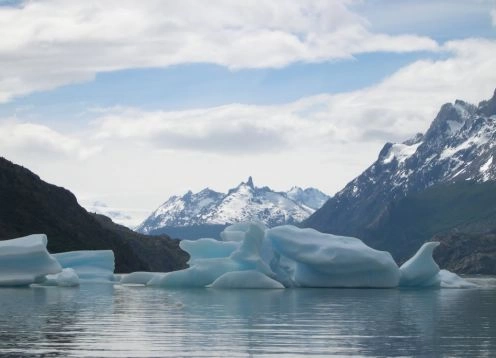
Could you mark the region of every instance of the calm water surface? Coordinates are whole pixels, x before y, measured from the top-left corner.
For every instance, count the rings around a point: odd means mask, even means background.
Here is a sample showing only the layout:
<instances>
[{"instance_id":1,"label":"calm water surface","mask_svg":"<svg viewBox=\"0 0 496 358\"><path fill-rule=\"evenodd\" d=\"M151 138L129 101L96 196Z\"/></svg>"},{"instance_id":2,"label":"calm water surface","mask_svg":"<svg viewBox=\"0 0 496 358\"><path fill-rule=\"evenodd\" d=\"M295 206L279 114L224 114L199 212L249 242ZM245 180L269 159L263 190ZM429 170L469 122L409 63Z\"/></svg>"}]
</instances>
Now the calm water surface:
<instances>
[{"instance_id":1,"label":"calm water surface","mask_svg":"<svg viewBox=\"0 0 496 358\"><path fill-rule=\"evenodd\" d=\"M222 356L227 357L272 356L285 357L309 355L320 356L393 357L425 356L430 357L496 357L496 290L495 279L483 279L482 284L492 286L479 289L410 290L338 289L237 290L192 289L188 290L170 290L132 286L89 284L76 288L0 288L0 356L4 357L166 357Z\"/></svg>"}]
</instances>

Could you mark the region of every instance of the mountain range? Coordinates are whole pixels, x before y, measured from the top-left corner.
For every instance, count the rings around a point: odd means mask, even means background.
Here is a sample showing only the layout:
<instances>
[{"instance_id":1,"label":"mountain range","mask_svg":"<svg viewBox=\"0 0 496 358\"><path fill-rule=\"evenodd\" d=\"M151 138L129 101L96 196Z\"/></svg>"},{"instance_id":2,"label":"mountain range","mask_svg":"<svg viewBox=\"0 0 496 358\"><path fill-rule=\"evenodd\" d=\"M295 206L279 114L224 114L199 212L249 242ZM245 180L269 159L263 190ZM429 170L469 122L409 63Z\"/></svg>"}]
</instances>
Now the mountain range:
<instances>
[{"instance_id":1,"label":"mountain range","mask_svg":"<svg viewBox=\"0 0 496 358\"><path fill-rule=\"evenodd\" d=\"M460 233L485 235L496 227L496 201L486 200L494 197L496 174L496 90L492 98L476 106L460 100L443 105L425 134L418 134L403 143L387 143L380 152L376 161L360 175L349 183L306 220L302 225L325 232L359 237L372 247L387 250L400 262L410 256L422 242L430 240L433 235L455 238ZM443 240L445 246L449 244L449 240Z\"/></svg>"},{"instance_id":2,"label":"mountain range","mask_svg":"<svg viewBox=\"0 0 496 358\"><path fill-rule=\"evenodd\" d=\"M285 224L295 224L304 220L329 199L327 195L314 188L303 189L295 186L286 192L277 192L266 186L262 187L256 187L251 176L248 180L231 189L226 193L217 192L207 188L197 193L188 192L182 196L174 196L170 198L150 215L137 229L138 233L155 234L166 233L174 237L185 239L194 239L207 236L218 237L218 233L228 224L252 220L260 221L270 227Z\"/></svg>"}]
</instances>

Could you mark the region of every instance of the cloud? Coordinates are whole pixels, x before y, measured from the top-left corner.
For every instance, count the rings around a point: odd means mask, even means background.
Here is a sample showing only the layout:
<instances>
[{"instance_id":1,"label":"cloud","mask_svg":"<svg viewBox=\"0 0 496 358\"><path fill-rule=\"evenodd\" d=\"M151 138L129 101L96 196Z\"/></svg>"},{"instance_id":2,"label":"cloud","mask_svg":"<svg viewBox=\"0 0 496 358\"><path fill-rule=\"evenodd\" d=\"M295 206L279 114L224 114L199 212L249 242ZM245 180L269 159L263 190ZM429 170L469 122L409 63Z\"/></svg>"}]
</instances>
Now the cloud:
<instances>
[{"instance_id":1,"label":"cloud","mask_svg":"<svg viewBox=\"0 0 496 358\"><path fill-rule=\"evenodd\" d=\"M451 56L442 60L421 60L404 67L377 85L351 92L332 95L326 94L304 98L288 104L265 106L234 104L210 108L179 111L154 111L150 112L134 109L117 108L101 115L95 123L96 138L131 140L153 147L182 150L215 152L225 154L278 151L290 148L312 148L316 150L333 150L338 145L350 145L357 142L381 143L404 140L420 131L425 131L442 104L459 98L475 102L490 96L496 86L496 74L493 70L496 47L496 41L475 39L449 42L442 49Z\"/></svg>"},{"instance_id":2,"label":"cloud","mask_svg":"<svg viewBox=\"0 0 496 358\"><path fill-rule=\"evenodd\" d=\"M25 153L38 159L51 160L58 158L67 157L79 159L85 159L97 153L100 149L98 146L84 146L80 140L70 136L62 134L46 126L32 123L21 123L13 121L0 122L0 149L4 152L20 154Z\"/></svg>"},{"instance_id":3,"label":"cloud","mask_svg":"<svg viewBox=\"0 0 496 358\"><path fill-rule=\"evenodd\" d=\"M381 51L404 52L438 49L437 43L426 37L411 35L390 35L371 32L366 20L349 9L352 0L323 1L317 0L286 1L283 6L277 2L250 0L238 2L218 0L208 1L195 0L169 1L108 0L103 2L48 0L44 1L26 1L15 7L0 7L0 31L2 38L0 45L0 102L8 101L14 97L32 92L52 89L66 84L92 80L97 72L143 67L161 67L185 63L213 63L233 69L248 68L282 67L295 62L313 62L346 59L360 53Z\"/></svg>"},{"instance_id":4,"label":"cloud","mask_svg":"<svg viewBox=\"0 0 496 358\"><path fill-rule=\"evenodd\" d=\"M493 26L496 26L496 8L495 8L491 10L491 14L492 22Z\"/></svg>"},{"instance_id":5,"label":"cloud","mask_svg":"<svg viewBox=\"0 0 496 358\"><path fill-rule=\"evenodd\" d=\"M443 58L438 60L420 60L403 67L379 83L356 91L307 97L287 104L266 106L238 104L191 110L165 111L149 111L138 108L108 108L94 112L93 122L89 125L65 123L59 129L38 124L4 120L0 121L0 151L10 159L23 164L48 180L73 190L78 197L95 199L105 197L111 207L136 207L153 209L169 196L189 189L200 190L208 185L222 192L251 174L259 182L281 191L293 185L309 185L318 187L331 194L340 189L375 160L381 147L388 141L402 141L420 131L426 130L442 104L458 98L474 103L491 97L496 86L494 63L496 56L496 40L471 39L449 42L442 46ZM93 153L90 160L86 160L83 165L76 159L87 158Z\"/></svg>"}]
</instances>

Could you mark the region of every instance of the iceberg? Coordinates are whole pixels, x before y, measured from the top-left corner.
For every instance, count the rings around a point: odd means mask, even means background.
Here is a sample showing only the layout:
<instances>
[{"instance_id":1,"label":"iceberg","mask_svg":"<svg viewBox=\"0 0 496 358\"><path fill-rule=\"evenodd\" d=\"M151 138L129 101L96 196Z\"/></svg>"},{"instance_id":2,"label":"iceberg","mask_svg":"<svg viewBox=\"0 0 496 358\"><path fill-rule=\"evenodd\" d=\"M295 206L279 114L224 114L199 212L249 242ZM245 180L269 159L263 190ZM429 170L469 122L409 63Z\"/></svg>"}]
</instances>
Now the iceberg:
<instances>
[{"instance_id":1,"label":"iceberg","mask_svg":"<svg viewBox=\"0 0 496 358\"><path fill-rule=\"evenodd\" d=\"M400 286L405 287L409 287L420 288L424 287L451 288L473 288L478 286L447 270L441 270L433 258L433 252L435 248L439 246L439 242L427 242L419 249L415 255L403 264L400 268L401 275L400 280Z\"/></svg>"},{"instance_id":2,"label":"iceberg","mask_svg":"<svg viewBox=\"0 0 496 358\"><path fill-rule=\"evenodd\" d=\"M272 244L273 250L283 257L290 269L286 271L289 276L285 278L297 286L304 287L372 287L383 288L396 287L399 281L400 273L397 266L390 253L373 249L364 244L361 240L354 238L321 233L313 229L302 229L289 225L284 225L267 230L267 238Z\"/></svg>"},{"instance_id":3,"label":"iceberg","mask_svg":"<svg viewBox=\"0 0 496 358\"><path fill-rule=\"evenodd\" d=\"M427 242L419 249L415 255L403 264L400 268L401 275L400 280L400 286L428 287L431 286L439 286L441 282L439 274L440 268L434 260L432 255L434 250L439 244L438 242Z\"/></svg>"},{"instance_id":4,"label":"iceberg","mask_svg":"<svg viewBox=\"0 0 496 358\"><path fill-rule=\"evenodd\" d=\"M477 286L446 270L440 270L432 255L439 242L426 242L412 258L399 267L388 252L375 250L356 238L321 233L312 229L303 229L288 225L268 229L260 222L248 222L229 226L221 234L221 240L205 238L194 241L182 240L179 246L190 254L189 267L183 270L165 273L155 272L136 272L119 277L114 274L114 255L111 250L67 252L51 255L46 251L47 237L41 234L0 242L0 286L8 286L38 284L45 286L76 286L84 282L100 282L183 288L187 287L221 289L277 289L297 287L315 287L392 288L396 287L431 288L468 288Z\"/></svg>"},{"instance_id":5,"label":"iceberg","mask_svg":"<svg viewBox=\"0 0 496 358\"><path fill-rule=\"evenodd\" d=\"M21 286L44 281L45 276L51 274L56 274L62 271L62 267L48 252L46 247L47 243L47 237L43 234L37 234L10 240L0 241L0 286Z\"/></svg>"},{"instance_id":6,"label":"iceberg","mask_svg":"<svg viewBox=\"0 0 496 358\"><path fill-rule=\"evenodd\" d=\"M190 253L189 268L169 273L140 273L130 274L121 281L125 283L139 283L151 286L170 287L250 288L333 287L393 288L398 287L448 287L459 288L474 287L471 283L448 271L440 269L433 259L432 254L438 243L432 242L424 244L414 256L399 268L389 253L372 249L357 238L324 234L312 229L303 229L288 225L267 229L263 224L256 222L233 224L221 232L221 240L205 239L194 241L181 240L181 248Z\"/></svg>"},{"instance_id":7,"label":"iceberg","mask_svg":"<svg viewBox=\"0 0 496 358\"><path fill-rule=\"evenodd\" d=\"M70 268L74 270L78 276L81 282L87 281L98 282L114 282L114 272L115 262L113 250L103 250L87 251L83 250L81 251L74 251L55 254L53 256L60 264L64 268Z\"/></svg>"},{"instance_id":8,"label":"iceberg","mask_svg":"<svg viewBox=\"0 0 496 358\"><path fill-rule=\"evenodd\" d=\"M189 261L190 267L186 269L163 274L156 274L147 284L151 286L172 287L206 287L225 274L230 272L251 270L255 270L271 278L275 276L268 264L262 259L260 251L265 237L265 226L260 223L250 223L236 224L226 228L221 235L222 241L210 239L202 239L194 241L182 240L180 245L183 249L187 250L191 257ZM201 253L200 249L205 249Z\"/></svg>"}]
</instances>

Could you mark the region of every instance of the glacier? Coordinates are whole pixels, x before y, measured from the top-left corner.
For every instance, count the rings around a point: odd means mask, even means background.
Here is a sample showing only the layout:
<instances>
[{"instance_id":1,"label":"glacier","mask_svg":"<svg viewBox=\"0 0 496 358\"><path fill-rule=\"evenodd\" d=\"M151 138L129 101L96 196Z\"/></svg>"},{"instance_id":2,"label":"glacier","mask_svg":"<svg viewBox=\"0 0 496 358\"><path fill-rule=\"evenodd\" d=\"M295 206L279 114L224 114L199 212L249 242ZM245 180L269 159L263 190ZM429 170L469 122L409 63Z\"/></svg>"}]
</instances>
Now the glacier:
<instances>
[{"instance_id":1,"label":"glacier","mask_svg":"<svg viewBox=\"0 0 496 358\"><path fill-rule=\"evenodd\" d=\"M47 252L47 237L43 234L36 234L10 240L0 241L0 286L22 286L42 282L47 274L56 274L62 271L61 265Z\"/></svg>"}]
</instances>

